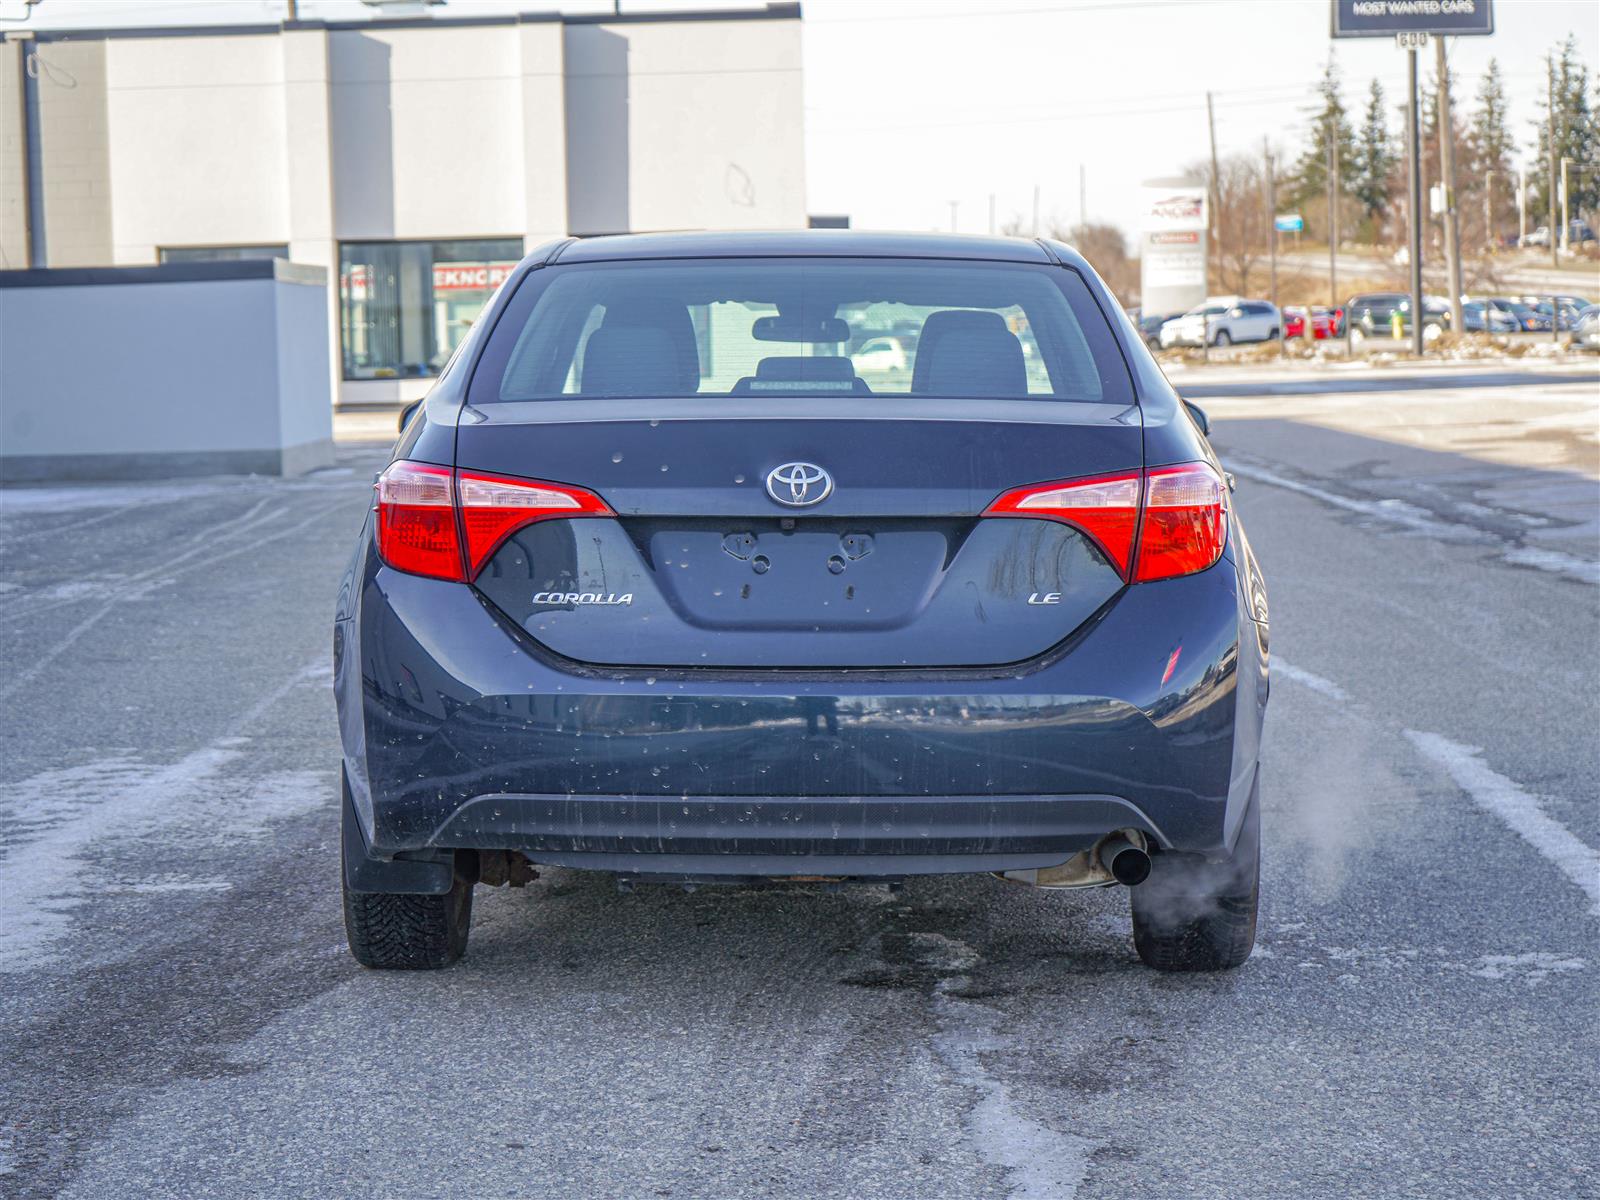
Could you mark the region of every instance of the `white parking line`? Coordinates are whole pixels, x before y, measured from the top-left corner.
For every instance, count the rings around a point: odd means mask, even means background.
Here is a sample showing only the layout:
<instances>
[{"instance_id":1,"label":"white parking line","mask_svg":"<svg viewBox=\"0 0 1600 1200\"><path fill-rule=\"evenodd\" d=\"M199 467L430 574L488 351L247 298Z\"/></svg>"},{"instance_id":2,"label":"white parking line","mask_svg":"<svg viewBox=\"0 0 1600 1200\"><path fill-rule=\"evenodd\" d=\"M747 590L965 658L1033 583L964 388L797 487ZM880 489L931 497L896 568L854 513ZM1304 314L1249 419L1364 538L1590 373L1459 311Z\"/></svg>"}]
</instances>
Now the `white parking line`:
<instances>
[{"instance_id":1,"label":"white parking line","mask_svg":"<svg viewBox=\"0 0 1600 1200\"><path fill-rule=\"evenodd\" d=\"M1397 498L1365 500L1344 496L1254 465L1229 460L1227 467L1237 476L1298 493L1339 509L1380 520L1446 541L1475 543L1504 542L1502 538L1477 528L1449 523L1438 519L1425 508ZM1592 585L1600 584L1600 562L1547 548L1511 545L1500 556L1502 560L1513 565L1532 568Z\"/></svg>"},{"instance_id":2,"label":"white parking line","mask_svg":"<svg viewBox=\"0 0 1600 1200\"><path fill-rule=\"evenodd\" d=\"M1484 764L1482 750L1427 731L1404 730L1405 737L1428 759L1444 769L1477 804L1502 821L1576 884L1590 900L1590 912L1600 917L1600 854L1543 811L1539 797ZM1363 705L1351 699L1341 686L1323 677L1275 658L1271 662L1272 674L1328 697L1348 712L1363 715Z\"/></svg>"},{"instance_id":3,"label":"white parking line","mask_svg":"<svg viewBox=\"0 0 1600 1200\"><path fill-rule=\"evenodd\" d=\"M1473 800L1502 821L1552 863L1589 897L1592 913L1600 916L1600 855L1543 811L1539 798L1484 764L1481 750L1426 731L1405 730L1405 735L1423 755L1442 767Z\"/></svg>"},{"instance_id":4,"label":"white parking line","mask_svg":"<svg viewBox=\"0 0 1600 1200\"><path fill-rule=\"evenodd\" d=\"M1272 674L1288 679L1334 700L1343 702L1348 700L1348 696L1340 686L1323 677L1297 667L1278 659L1273 659L1271 665Z\"/></svg>"}]
</instances>

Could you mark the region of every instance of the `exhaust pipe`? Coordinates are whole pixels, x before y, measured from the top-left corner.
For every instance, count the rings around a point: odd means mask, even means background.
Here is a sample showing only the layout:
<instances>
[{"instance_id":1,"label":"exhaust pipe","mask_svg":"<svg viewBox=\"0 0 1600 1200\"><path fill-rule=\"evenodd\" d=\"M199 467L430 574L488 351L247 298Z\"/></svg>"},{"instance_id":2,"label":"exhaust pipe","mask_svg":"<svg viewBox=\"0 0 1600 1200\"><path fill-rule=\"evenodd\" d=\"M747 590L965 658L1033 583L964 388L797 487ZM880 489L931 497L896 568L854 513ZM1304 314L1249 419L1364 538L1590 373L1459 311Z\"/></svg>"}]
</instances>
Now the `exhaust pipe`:
<instances>
[{"instance_id":1,"label":"exhaust pipe","mask_svg":"<svg viewBox=\"0 0 1600 1200\"><path fill-rule=\"evenodd\" d=\"M1143 883L1150 874L1151 861L1147 852L1122 835L1116 835L1101 843L1097 853L1099 862L1118 883L1131 887Z\"/></svg>"}]
</instances>

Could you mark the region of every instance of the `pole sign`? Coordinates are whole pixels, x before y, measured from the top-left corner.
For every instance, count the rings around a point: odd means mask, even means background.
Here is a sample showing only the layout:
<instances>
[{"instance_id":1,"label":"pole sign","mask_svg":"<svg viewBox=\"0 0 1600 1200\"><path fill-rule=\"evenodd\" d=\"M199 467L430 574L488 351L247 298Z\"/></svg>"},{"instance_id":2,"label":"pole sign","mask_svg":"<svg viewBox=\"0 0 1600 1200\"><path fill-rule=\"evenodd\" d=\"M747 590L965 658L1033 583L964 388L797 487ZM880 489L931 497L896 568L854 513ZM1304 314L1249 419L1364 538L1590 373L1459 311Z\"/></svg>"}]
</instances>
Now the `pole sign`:
<instances>
[{"instance_id":1,"label":"pole sign","mask_svg":"<svg viewBox=\"0 0 1600 1200\"><path fill-rule=\"evenodd\" d=\"M1423 34L1457 36L1489 35L1494 32L1492 0L1331 0L1331 36L1335 38L1359 38L1392 37L1401 34Z\"/></svg>"},{"instance_id":2,"label":"pole sign","mask_svg":"<svg viewBox=\"0 0 1600 1200\"><path fill-rule=\"evenodd\" d=\"M1206 266L1207 236L1207 191L1205 185L1189 179L1147 181L1143 186L1141 233L1141 309L1147 313L1183 312L1205 301L1207 294Z\"/></svg>"},{"instance_id":3,"label":"pole sign","mask_svg":"<svg viewBox=\"0 0 1600 1200\"><path fill-rule=\"evenodd\" d=\"M1304 223L1303 216L1298 213L1276 215L1274 223L1275 229L1280 232L1289 232L1298 233L1304 230Z\"/></svg>"}]
</instances>

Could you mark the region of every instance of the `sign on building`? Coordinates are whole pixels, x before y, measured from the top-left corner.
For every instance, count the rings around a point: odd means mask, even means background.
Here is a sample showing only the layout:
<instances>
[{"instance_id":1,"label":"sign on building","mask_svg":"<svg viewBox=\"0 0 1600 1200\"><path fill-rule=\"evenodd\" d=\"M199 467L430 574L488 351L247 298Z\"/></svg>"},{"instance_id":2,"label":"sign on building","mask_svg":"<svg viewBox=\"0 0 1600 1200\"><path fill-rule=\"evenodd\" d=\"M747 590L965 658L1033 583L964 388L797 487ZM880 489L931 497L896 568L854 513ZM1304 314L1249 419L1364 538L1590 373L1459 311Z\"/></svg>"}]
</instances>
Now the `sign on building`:
<instances>
[{"instance_id":1,"label":"sign on building","mask_svg":"<svg viewBox=\"0 0 1600 1200\"><path fill-rule=\"evenodd\" d=\"M1398 34L1467 35L1488 35L1494 32L1492 0L1332 0L1332 38L1393 37Z\"/></svg>"},{"instance_id":2,"label":"sign on building","mask_svg":"<svg viewBox=\"0 0 1600 1200\"><path fill-rule=\"evenodd\" d=\"M1143 313L1180 313L1202 303L1207 297L1207 205L1205 184L1188 178L1146 181L1142 194L1141 247L1141 306Z\"/></svg>"}]
</instances>

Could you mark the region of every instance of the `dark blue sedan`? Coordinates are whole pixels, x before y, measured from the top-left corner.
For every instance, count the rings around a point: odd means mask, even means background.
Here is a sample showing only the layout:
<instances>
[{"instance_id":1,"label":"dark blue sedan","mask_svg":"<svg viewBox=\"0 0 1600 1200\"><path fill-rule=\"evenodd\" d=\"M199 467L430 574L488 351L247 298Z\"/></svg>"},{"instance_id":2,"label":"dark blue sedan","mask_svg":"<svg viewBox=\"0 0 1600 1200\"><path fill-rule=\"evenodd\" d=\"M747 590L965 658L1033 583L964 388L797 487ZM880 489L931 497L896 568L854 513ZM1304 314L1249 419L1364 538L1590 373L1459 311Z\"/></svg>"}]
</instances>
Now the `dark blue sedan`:
<instances>
[{"instance_id":1,"label":"dark blue sedan","mask_svg":"<svg viewBox=\"0 0 1600 1200\"><path fill-rule=\"evenodd\" d=\"M1199 411L1179 400L1109 291L1083 258L1057 242L820 231L807 233L644 235L552 243L527 257L496 295L399 438L339 594L335 632L336 689L343 746L345 915L352 954L368 967L444 967L466 948L473 886L526 883L539 864L615 872L627 882L898 881L909 875L988 872L1038 887L1128 886L1137 954L1161 970L1235 968L1253 948L1259 878L1259 742L1268 690L1266 593ZM889 335L908 357L887 366L866 346Z\"/></svg>"}]
</instances>

